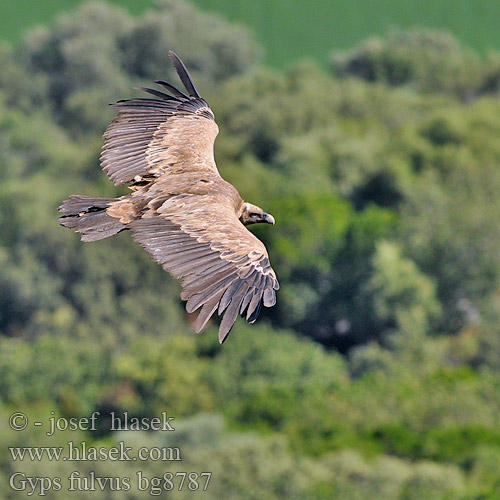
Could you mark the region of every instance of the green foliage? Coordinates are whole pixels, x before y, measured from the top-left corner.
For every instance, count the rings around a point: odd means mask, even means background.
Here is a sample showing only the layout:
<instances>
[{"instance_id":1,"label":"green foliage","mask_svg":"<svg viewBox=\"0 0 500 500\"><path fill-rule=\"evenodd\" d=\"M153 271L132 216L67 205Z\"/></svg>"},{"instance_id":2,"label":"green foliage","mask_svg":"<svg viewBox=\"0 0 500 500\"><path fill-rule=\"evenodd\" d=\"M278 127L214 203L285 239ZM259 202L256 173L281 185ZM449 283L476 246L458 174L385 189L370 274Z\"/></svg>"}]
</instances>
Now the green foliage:
<instances>
[{"instance_id":1,"label":"green foliage","mask_svg":"<svg viewBox=\"0 0 500 500\"><path fill-rule=\"evenodd\" d=\"M389 457L380 458L372 462L368 462L355 453L348 451L332 455L323 460L323 465L333 472L330 481L323 482L324 492L329 494L319 498L347 498L360 499L368 497L376 499L396 499L400 500L441 499L452 498L463 486L463 477L459 470L453 467L424 462L413 466L405 462Z\"/></svg>"},{"instance_id":2,"label":"green foliage","mask_svg":"<svg viewBox=\"0 0 500 500\"><path fill-rule=\"evenodd\" d=\"M231 347L222 351L217 357L209 372L212 387L218 398L219 404L224 404L231 419L245 426L257 427L264 431L291 428L293 421L299 418L304 424L304 418L301 414L305 401L313 407L318 401L318 396L337 387L347 377L343 361L339 356L327 355L320 347L312 343L297 339L290 333L280 332L277 336L272 330L262 328L256 332L247 327L237 329ZM297 432L301 433L308 431L302 426Z\"/></svg>"},{"instance_id":3,"label":"green foliage","mask_svg":"<svg viewBox=\"0 0 500 500\"><path fill-rule=\"evenodd\" d=\"M455 39L450 34L427 30L391 31L386 39L372 38L362 43L356 50L342 54L335 54L332 59L332 68L340 77L355 76L373 82L377 81L396 86L407 84L420 90L454 93L466 99L470 99L485 91L490 92L498 91L491 84L491 72L498 72L497 61L492 61L490 65L483 64L480 58L474 53L461 49Z\"/></svg>"},{"instance_id":4,"label":"green foliage","mask_svg":"<svg viewBox=\"0 0 500 500\"><path fill-rule=\"evenodd\" d=\"M435 152L431 161L435 169L414 185L414 190L409 196L403 219L402 233L411 254L423 271L435 277L439 295L444 306L449 327L456 330L468 322L477 322L478 310L494 303L490 301L491 294L496 294L498 279L497 274L496 229L494 221L498 207L496 192L499 179L496 164L499 158L496 116L498 112L496 101L484 98L468 109L452 110L437 113L429 120L432 124L441 123L438 143L433 146ZM424 133L428 135L429 125L425 125Z\"/></svg>"},{"instance_id":5,"label":"green foliage","mask_svg":"<svg viewBox=\"0 0 500 500\"><path fill-rule=\"evenodd\" d=\"M479 375L465 366L443 370L440 363L447 350L433 346L419 364L410 364L396 353L392 355L390 377L374 367L359 379L349 379L343 358L285 332L277 333L268 328L236 328L232 343L216 349L209 348L210 338L178 337L158 339L146 337L126 351L114 348L104 353L100 344L83 339L41 337L35 341L4 338L0 346L0 399L12 408L22 408L32 418L46 419L50 408L63 415L88 415L94 409L128 410L132 415L155 416L162 410L175 417L175 433L123 433L112 436L107 445L124 439L128 446L178 446L182 449L183 463L169 467L173 471L187 468L213 471L213 499L229 488L237 496L250 477L259 482L251 495L273 498L331 498L331 494L359 497L372 493L377 498L438 498L459 492L487 491L499 480L498 471L488 465L500 448L500 430L497 420L499 373ZM62 445L69 436L58 434L49 443L34 434L1 437L10 445ZM140 463L144 473L161 475L159 462ZM135 474L134 463L118 464L123 477ZM211 408L223 413L230 425L228 429L221 417L196 413ZM56 462L42 470L65 475L66 468ZM91 468L102 475L108 473L106 462L94 463ZM84 437L89 444L102 445L94 432ZM26 463L27 470L34 472L44 463ZM247 433L262 431L266 437ZM57 371L52 360L58 359Z\"/></svg>"},{"instance_id":6,"label":"green foliage","mask_svg":"<svg viewBox=\"0 0 500 500\"><path fill-rule=\"evenodd\" d=\"M114 370L125 385L131 387L124 400L114 402L138 414L155 415L169 405L175 409L177 415L189 414L212 409L213 396L204 378L206 367L196 356L196 349L193 339L177 337L161 341L153 338L141 339L132 344L130 353L124 353L116 358Z\"/></svg>"},{"instance_id":7,"label":"green foliage","mask_svg":"<svg viewBox=\"0 0 500 500\"><path fill-rule=\"evenodd\" d=\"M96 343L77 341L64 337L45 336L39 337L31 343L16 339L2 338L0 342L0 395L1 401L13 406L56 403L61 411L69 416L76 415L84 415L91 410L106 388L106 381L110 375L109 370L110 353Z\"/></svg>"},{"instance_id":8,"label":"green foliage","mask_svg":"<svg viewBox=\"0 0 500 500\"><path fill-rule=\"evenodd\" d=\"M329 193L325 192L316 194L304 194L277 200L272 207L272 211L281 222L275 234L271 235L270 239L280 258L280 266L283 270L283 276L288 279L295 268L300 273L327 273L331 263L339 252L340 243L345 239L350 220L353 216L351 206ZM305 263L303 255L310 256Z\"/></svg>"},{"instance_id":9,"label":"green foliage","mask_svg":"<svg viewBox=\"0 0 500 500\"><path fill-rule=\"evenodd\" d=\"M378 242L373 259L373 274L367 286L367 292L373 296L374 314L381 323L389 328L394 328L400 332L420 336L429 332L430 320L439 314L440 307L436 297L435 285L428 277L422 274L411 259L403 257L401 248L395 243L383 240Z\"/></svg>"},{"instance_id":10,"label":"green foliage","mask_svg":"<svg viewBox=\"0 0 500 500\"><path fill-rule=\"evenodd\" d=\"M310 194L281 199L272 205L272 211L282 223L267 239L271 247L277 254L277 267L282 269L285 282L278 310L280 324L289 325L327 343L343 342L335 337L349 332L353 343L358 335L368 335L366 329L371 327L370 318L348 314L356 308L363 307L366 298L360 286L368 277L369 271L366 261L374 250L375 241L387 233L393 225L394 215L389 210L372 206L358 213L354 212L350 204L340 200L333 194Z\"/></svg>"}]
</instances>

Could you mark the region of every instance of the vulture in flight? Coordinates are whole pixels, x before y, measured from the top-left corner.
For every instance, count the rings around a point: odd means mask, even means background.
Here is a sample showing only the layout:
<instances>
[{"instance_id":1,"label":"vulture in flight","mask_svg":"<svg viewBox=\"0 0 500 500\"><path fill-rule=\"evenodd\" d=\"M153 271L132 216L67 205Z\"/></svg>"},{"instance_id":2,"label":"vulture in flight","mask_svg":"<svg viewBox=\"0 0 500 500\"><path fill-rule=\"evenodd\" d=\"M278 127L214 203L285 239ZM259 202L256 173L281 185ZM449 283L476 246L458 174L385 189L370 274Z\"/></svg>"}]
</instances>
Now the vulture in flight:
<instances>
[{"instance_id":1,"label":"vulture in flight","mask_svg":"<svg viewBox=\"0 0 500 500\"><path fill-rule=\"evenodd\" d=\"M186 90L186 94L164 81L157 81L168 93L146 88L137 88L155 97L117 101L114 105L117 115L104 133L104 143L100 160L102 168L116 186L128 185L132 192L118 198L101 198L73 195L59 207L61 225L80 233L82 241L97 241L129 228L137 242L150 253L152 258L174 277L182 279L181 299L187 301L186 310L191 313L201 307L195 326L196 333L201 331L215 312L223 316L219 329L219 341L224 343L239 313L251 324L257 319L262 304L267 307L274 306L279 285L264 244L244 226L256 223L275 223L274 218L256 205L243 201L237 190L220 176L214 160L213 148L218 129L211 107L198 93L184 64L174 52L170 51L169 56Z\"/></svg>"}]
</instances>

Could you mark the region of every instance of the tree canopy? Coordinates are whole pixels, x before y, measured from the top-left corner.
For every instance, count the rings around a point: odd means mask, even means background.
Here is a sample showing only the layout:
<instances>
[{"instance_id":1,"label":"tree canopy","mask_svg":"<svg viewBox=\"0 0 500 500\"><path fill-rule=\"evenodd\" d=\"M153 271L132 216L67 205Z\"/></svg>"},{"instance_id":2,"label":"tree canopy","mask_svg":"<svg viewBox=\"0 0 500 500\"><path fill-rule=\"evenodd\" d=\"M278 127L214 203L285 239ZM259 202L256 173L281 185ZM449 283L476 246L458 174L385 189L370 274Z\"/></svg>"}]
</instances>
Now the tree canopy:
<instances>
[{"instance_id":1,"label":"tree canopy","mask_svg":"<svg viewBox=\"0 0 500 500\"><path fill-rule=\"evenodd\" d=\"M290 499L365 498L396 500L500 498L499 349L500 219L500 147L499 54L483 58L463 48L447 34L429 31L390 32L384 39L369 39L350 51L333 54L329 75L306 61L281 74L259 65L261 49L246 30L180 1L168 0L138 19L108 4L91 3L60 17L53 26L28 33L19 48L0 47L0 264L0 411L5 420L16 408L35 415L85 416L93 412L126 411L149 418L168 408L179 419L179 430L171 439L185 450L182 468L213 470L214 479L204 498ZM238 322L228 341L220 348L214 328L195 337L179 297L179 288L126 233L88 245L58 226L56 208L70 193L116 196L126 191L114 188L99 168L100 137L113 114L106 104L134 95L130 88L160 78L176 82L167 61L167 49L175 49L187 64L201 94L210 102L220 128L215 152L220 172L243 196L276 216L277 226L254 229L266 244L281 284L277 306L251 327ZM43 443L64 443L70 438L109 445L121 439L102 428L98 434L61 434ZM17 433L0 431L2 447L43 441L35 431ZM47 462L22 464L33 473L70 474L69 464ZM166 439L159 433L142 433L120 437L162 447ZM9 499L16 497L7 484L15 464L3 457L0 478ZM132 465L121 462L113 475L135 475ZM145 474L160 474L162 464L144 463ZM98 462L93 469L105 476L110 465Z\"/></svg>"}]
</instances>

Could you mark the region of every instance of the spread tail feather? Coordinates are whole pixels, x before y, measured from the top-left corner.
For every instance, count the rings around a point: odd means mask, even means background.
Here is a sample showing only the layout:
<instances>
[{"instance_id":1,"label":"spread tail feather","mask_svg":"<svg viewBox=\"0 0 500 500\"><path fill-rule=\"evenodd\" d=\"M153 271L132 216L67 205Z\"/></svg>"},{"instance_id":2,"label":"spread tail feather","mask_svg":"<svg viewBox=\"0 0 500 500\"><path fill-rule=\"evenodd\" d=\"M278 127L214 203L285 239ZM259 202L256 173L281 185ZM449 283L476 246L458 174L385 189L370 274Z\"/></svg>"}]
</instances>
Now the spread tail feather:
<instances>
[{"instance_id":1,"label":"spread tail feather","mask_svg":"<svg viewBox=\"0 0 500 500\"><path fill-rule=\"evenodd\" d=\"M84 196L73 195L58 208L58 212L63 214L59 219L60 224L82 234L81 240L86 242L99 240L113 235L125 229L126 225L122 223L117 219L107 214L106 210L111 202L116 200L113 198L99 198Z\"/></svg>"}]
</instances>

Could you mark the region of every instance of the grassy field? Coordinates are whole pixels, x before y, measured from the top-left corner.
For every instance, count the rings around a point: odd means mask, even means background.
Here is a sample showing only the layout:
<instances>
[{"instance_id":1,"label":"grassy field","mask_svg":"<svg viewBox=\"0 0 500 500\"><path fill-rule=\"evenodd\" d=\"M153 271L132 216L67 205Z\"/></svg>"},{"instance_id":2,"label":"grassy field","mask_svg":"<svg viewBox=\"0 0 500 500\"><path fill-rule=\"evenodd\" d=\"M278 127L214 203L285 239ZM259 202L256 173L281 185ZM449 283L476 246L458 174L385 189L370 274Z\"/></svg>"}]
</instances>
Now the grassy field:
<instances>
[{"instance_id":1,"label":"grassy field","mask_svg":"<svg viewBox=\"0 0 500 500\"><path fill-rule=\"evenodd\" d=\"M312 2L303 0L239 0L193 0L196 4L204 9L223 13L231 20L246 24L255 32L258 39L266 49L267 62L276 67L285 67L300 58L314 58L324 65L332 49L350 48L363 39L374 34L383 34L392 27L402 28L416 26L423 26L450 30L464 45L485 53L493 49L500 50L500 31L497 26L500 15L500 3L489 0L411 0L405 3L394 0L316 0ZM0 16L1 38L16 43L26 29L36 24L50 22L58 12L71 9L82 0L45 0L37 2L32 0L0 0ZM117 4L123 5L132 13L139 14L154 4L154 0L112 0Z\"/></svg>"}]
</instances>

